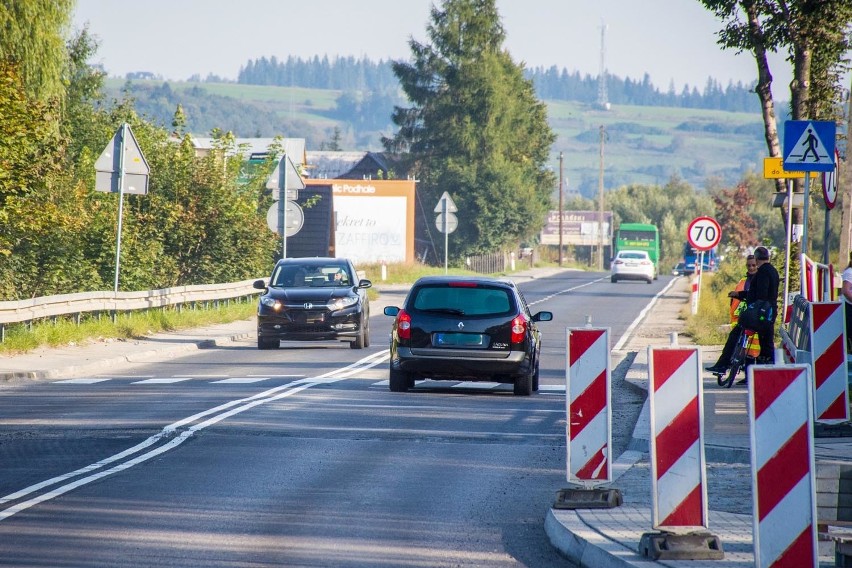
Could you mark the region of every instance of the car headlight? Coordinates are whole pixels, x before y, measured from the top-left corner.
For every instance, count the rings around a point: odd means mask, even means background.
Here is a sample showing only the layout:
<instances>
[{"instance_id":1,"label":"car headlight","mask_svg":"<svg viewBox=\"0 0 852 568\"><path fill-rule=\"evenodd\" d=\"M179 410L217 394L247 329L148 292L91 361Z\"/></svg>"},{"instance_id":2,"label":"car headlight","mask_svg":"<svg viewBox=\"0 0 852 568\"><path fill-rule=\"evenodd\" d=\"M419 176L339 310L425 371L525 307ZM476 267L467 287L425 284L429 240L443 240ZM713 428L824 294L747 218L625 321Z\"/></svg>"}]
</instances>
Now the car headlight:
<instances>
[{"instance_id":1,"label":"car headlight","mask_svg":"<svg viewBox=\"0 0 852 568\"><path fill-rule=\"evenodd\" d=\"M276 311L280 310L282 306L281 302L275 299L270 297L265 296L260 298L260 302L262 305L270 308Z\"/></svg>"},{"instance_id":2,"label":"car headlight","mask_svg":"<svg viewBox=\"0 0 852 568\"><path fill-rule=\"evenodd\" d=\"M354 305L358 303L358 297L347 296L330 300L327 305L332 310L338 310L346 308Z\"/></svg>"}]
</instances>

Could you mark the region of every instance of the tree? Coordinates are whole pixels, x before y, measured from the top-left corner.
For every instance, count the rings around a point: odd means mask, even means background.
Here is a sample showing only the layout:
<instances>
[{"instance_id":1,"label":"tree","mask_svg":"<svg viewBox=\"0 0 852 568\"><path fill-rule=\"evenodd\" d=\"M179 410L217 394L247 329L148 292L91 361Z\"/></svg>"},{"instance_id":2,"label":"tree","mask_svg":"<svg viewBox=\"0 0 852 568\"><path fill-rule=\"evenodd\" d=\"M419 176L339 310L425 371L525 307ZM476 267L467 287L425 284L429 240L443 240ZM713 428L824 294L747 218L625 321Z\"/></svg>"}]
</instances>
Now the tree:
<instances>
[{"instance_id":1,"label":"tree","mask_svg":"<svg viewBox=\"0 0 852 568\"><path fill-rule=\"evenodd\" d=\"M717 212L716 218L724 229L723 233L725 243L736 248L754 247L758 245L757 231L758 227L754 217L750 214L749 209L757 201L749 192L748 186L742 181L736 188L729 190L724 188L712 196Z\"/></svg>"},{"instance_id":2,"label":"tree","mask_svg":"<svg viewBox=\"0 0 852 568\"><path fill-rule=\"evenodd\" d=\"M539 231L551 206L551 193L555 183L554 173L545 167L555 136L548 126L545 105L536 99L532 83L523 76L523 67L514 63L502 46L505 35L494 0L447 0L440 9L433 6L427 31L431 44L409 41L414 61L393 63L393 69L413 107L396 107L391 118L399 129L393 138L382 138L387 151L401 153L403 161L420 181L418 189L420 207L428 214L443 192L448 191L458 206L459 226L452 239L455 249L450 253L454 258L516 244Z\"/></svg>"},{"instance_id":3,"label":"tree","mask_svg":"<svg viewBox=\"0 0 852 568\"><path fill-rule=\"evenodd\" d=\"M698 0L725 23L725 28L719 32L719 44L724 47L752 53L757 65L759 77L756 92L760 99L765 127L765 135L770 156L777 157L781 156L771 89L772 77L766 54L773 51L785 50L793 66L793 80L790 85L791 119L837 120L842 88L840 77L849 64L844 56L852 47L852 4L847 0ZM801 210L794 210L794 223L801 223ZM783 180L776 180L776 191L784 191ZM796 183L798 192L802 184Z\"/></svg>"},{"instance_id":4,"label":"tree","mask_svg":"<svg viewBox=\"0 0 852 568\"><path fill-rule=\"evenodd\" d=\"M15 62L19 68L27 93L40 99L60 97L64 94L62 76L66 63L65 36L74 4L73 0L1 0L0 5L0 59Z\"/></svg>"}]
</instances>

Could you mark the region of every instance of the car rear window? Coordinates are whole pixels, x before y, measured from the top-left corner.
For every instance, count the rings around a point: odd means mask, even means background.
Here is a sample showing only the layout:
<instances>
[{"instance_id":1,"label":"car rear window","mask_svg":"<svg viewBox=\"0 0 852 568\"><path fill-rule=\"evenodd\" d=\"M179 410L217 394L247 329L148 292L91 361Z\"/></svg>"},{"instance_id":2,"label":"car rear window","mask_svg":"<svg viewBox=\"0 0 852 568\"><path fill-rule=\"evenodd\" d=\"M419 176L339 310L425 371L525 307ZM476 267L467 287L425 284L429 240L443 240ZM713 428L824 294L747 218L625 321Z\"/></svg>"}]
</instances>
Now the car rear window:
<instances>
[{"instance_id":1,"label":"car rear window","mask_svg":"<svg viewBox=\"0 0 852 568\"><path fill-rule=\"evenodd\" d=\"M351 286L353 281L346 266L337 264L326 264L322 265L310 264L300 265L292 264L277 267L272 277L272 286L281 287L324 287Z\"/></svg>"},{"instance_id":2,"label":"car rear window","mask_svg":"<svg viewBox=\"0 0 852 568\"><path fill-rule=\"evenodd\" d=\"M648 255L641 253L620 253L618 258L627 259L646 259Z\"/></svg>"},{"instance_id":3,"label":"car rear window","mask_svg":"<svg viewBox=\"0 0 852 568\"><path fill-rule=\"evenodd\" d=\"M414 290L412 299L409 303L411 309L418 311L426 311L456 313L460 315L481 316L491 316L509 314L513 309L513 304L510 292L502 288L476 287L423 286Z\"/></svg>"}]
</instances>

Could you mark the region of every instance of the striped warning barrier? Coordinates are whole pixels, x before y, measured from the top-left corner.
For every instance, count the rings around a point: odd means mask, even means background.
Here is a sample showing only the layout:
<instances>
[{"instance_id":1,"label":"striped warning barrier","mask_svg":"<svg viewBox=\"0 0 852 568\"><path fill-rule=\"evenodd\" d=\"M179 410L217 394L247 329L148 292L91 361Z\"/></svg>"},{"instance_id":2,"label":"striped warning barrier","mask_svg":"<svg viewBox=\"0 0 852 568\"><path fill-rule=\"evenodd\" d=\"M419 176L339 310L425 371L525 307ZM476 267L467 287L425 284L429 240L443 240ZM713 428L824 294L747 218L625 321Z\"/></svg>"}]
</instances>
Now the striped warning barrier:
<instances>
[{"instance_id":1,"label":"striped warning barrier","mask_svg":"<svg viewBox=\"0 0 852 568\"><path fill-rule=\"evenodd\" d=\"M567 473L568 482L590 485L611 481L611 429L610 350L608 329L580 328L568 330L567 346L568 362L566 369L566 399Z\"/></svg>"},{"instance_id":2,"label":"striped warning barrier","mask_svg":"<svg viewBox=\"0 0 852 568\"><path fill-rule=\"evenodd\" d=\"M698 347L682 348L662 348L649 347L649 401L651 428L652 518L654 528L672 532L689 532L708 527L706 481L703 437L703 391L700 370L700 353Z\"/></svg>"},{"instance_id":3,"label":"striped warning barrier","mask_svg":"<svg viewBox=\"0 0 852 568\"><path fill-rule=\"evenodd\" d=\"M810 305L810 342L814 384L814 412L817 421L828 423L845 422L849 420L848 395L848 376L846 356L846 344L845 319L843 302L815 302Z\"/></svg>"},{"instance_id":4,"label":"striped warning barrier","mask_svg":"<svg viewBox=\"0 0 852 568\"><path fill-rule=\"evenodd\" d=\"M808 365L752 365L748 369L752 480L755 565L759 568L804 567L818 567L818 559L814 465L811 391Z\"/></svg>"}]
</instances>

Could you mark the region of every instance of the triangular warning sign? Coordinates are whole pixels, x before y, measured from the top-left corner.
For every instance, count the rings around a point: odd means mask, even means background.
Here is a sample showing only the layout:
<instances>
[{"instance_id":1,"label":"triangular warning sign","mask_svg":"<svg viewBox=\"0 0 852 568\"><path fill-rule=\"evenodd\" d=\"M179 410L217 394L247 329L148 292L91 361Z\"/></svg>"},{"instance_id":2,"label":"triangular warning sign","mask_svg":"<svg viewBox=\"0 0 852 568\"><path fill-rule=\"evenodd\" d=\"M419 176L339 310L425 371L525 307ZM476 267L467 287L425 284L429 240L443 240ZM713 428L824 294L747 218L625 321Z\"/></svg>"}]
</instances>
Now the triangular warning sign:
<instances>
[{"instance_id":1,"label":"triangular warning sign","mask_svg":"<svg viewBox=\"0 0 852 568\"><path fill-rule=\"evenodd\" d=\"M834 165L833 157L826 146L821 139L817 130L812 123L808 123L791 150L784 160L785 164L785 169L791 169L786 167L790 163L816 164L827 165Z\"/></svg>"},{"instance_id":2,"label":"triangular warning sign","mask_svg":"<svg viewBox=\"0 0 852 568\"><path fill-rule=\"evenodd\" d=\"M124 142L124 173L129 174L149 175L149 167L145 159L129 125L126 125L127 138ZM117 131L95 163L95 170L101 172L118 172L120 168L120 163L122 143L122 133L125 127L121 126Z\"/></svg>"}]
</instances>

